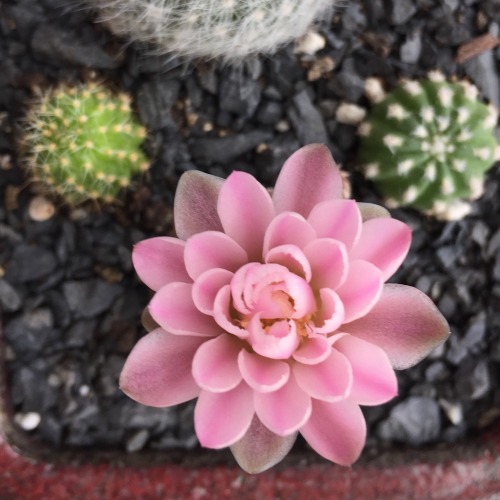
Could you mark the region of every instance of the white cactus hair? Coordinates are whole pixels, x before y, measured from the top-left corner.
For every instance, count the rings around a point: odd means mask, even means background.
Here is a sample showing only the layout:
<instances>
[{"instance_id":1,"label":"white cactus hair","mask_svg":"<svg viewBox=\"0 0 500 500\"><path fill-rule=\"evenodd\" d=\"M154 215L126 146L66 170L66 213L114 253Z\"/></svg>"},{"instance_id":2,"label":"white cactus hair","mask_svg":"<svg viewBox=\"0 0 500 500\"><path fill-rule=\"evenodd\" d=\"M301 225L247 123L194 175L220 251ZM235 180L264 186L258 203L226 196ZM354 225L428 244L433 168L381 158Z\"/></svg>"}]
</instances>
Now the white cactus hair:
<instances>
[{"instance_id":1,"label":"white cactus hair","mask_svg":"<svg viewBox=\"0 0 500 500\"><path fill-rule=\"evenodd\" d=\"M236 61L248 55L258 53L272 53L281 46L305 34L314 21L331 13L336 0L87 0L99 13L99 19L107 24L114 33L132 40L153 44L159 53L172 53L191 58L220 58L226 61Z\"/></svg>"}]
</instances>

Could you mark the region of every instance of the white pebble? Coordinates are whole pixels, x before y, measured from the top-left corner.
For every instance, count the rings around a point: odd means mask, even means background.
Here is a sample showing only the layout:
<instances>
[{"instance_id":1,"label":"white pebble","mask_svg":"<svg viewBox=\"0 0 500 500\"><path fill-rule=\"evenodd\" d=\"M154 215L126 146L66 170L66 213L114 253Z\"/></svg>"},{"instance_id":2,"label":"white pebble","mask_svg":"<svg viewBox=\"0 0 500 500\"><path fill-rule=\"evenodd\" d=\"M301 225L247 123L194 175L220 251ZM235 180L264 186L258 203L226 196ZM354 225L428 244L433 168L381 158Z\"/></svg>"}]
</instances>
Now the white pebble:
<instances>
[{"instance_id":1,"label":"white pebble","mask_svg":"<svg viewBox=\"0 0 500 500\"><path fill-rule=\"evenodd\" d=\"M321 35L314 31L310 31L299 39L293 51L297 54L313 55L317 52L325 47L326 43L325 38Z\"/></svg>"},{"instance_id":2,"label":"white pebble","mask_svg":"<svg viewBox=\"0 0 500 500\"><path fill-rule=\"evenodd\" d=\"M371 102L375 104L385 99L386 94L383 87L380 78L367 78L364 85L364 91L366 96Z\"/></svg>"},{"instance_id":3,"label":"white pebble","mask_svg":"<svg viewBox=\"0 0 500 500\"><path fill-rule=\"evenodd\" d=\"M45 221L51 218L55 213L55 208L52 202L51 202L42 196L36 196L31 200L29 204L28 211L30 218L35 221L40 222Z\"/></svg>"},{"instance_id":4,"label":"white pebble","mask_svg":"<svg viewBox=\"0 0 500 500\"><path fill-rule=\"evenodd\" d=\"M90 393L90 388L89 386L84 384L79 387L79 392L80 396L85 397L89 395Z\"/></svg>"},{"instance_id":5,"label":"white pebble","mask_svg":"<svg viewBox=\"0 0 500 500\"><path fill-rule=\"evenodd\" d=\"M37 428L41 421L41 417L39 413L33 412L29 412L25 413L17 413L14 417L15 422L24 430L29 431L33 430Z\"/></svg>"},{"instance_id":6,"label":"white pebble","mask_svg":"<svg viewBox=\"0 0 500 500\"><path fill-rule=\"evenodd\" d=\"M440 405L443 409L448 418L453 425L459 425L463 420L463 415L462 406L456 403L452 403L444 399L440 399L439 402Z\"/></svg>"},{"instance_id":7,"label":"white pebble","mask_svg":"<svg viewBox=\"0 0 500 500\"><path fill-rule=\"evenodd\" d=\"M349 103L343 103L336 109L336 120L340 123L351 125L357 125L363 121L366 115L366 110L363 108L357 105Z\"/></svg>"}]
</instances>

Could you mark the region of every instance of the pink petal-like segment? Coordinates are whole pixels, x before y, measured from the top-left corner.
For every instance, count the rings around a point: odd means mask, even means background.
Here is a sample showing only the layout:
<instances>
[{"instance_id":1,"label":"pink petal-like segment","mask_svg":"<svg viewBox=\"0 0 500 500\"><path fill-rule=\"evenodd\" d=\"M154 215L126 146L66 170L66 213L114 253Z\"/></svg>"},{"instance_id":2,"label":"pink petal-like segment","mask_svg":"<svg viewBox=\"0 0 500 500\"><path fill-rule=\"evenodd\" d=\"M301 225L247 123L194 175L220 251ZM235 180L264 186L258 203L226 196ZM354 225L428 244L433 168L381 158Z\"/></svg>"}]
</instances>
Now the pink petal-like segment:
<instances>
[{"instance_id":1,"label":"pink petal-like segment","mask_svg":"<svg viewBox=\"0 0 500 500\"><path fill-rule=\"evenodd\" d=\"M362 223L361 215L356 202L353 200L334 199L320 203L313 208L307 220L315 230L317 234L318 238L329 238L340 241L344 244L347 250L350 250L360 236Z\"/></svg>"},{"instance_id":2,"label":"pink petal-like segment","mask_svg":"<svg viewBox=\"0 0 500 500\"><path fill-rule=\"evenodd\" d=\"M225 392L235 388L241 382L242 378L238 365L238 355L242 347L235 337L227 334L223 334L215 338L208 340L199 347L194 357L192 367L192 375L201 388L213 392Z\"/></svg>"},{"instance_id":3,"label":"pink petal-like segment","mask_svg":"<svg viewBox=\"0 0 500 500\"><path fill-rule=\"evenodd\" d=\"M381 294L383 286L381 271L374 265L366 261L358 260L350 261L348 275L343 285L336 290L343 303L345 312L344 323L348 323L363 316L368 313L377 302Z\"/></svg>"},{"instance_id":4,"label":"pink petal-like segment","mask_svg":"<svg viewBox=\"0 0 500 500\"><path fill-rule=\"evenodd\" d=\"M206 391L201 391L194 412L195 431L201 445L208 448L219 449L232 445L243 438L250 426L254 413L254 408L252 398L252 390L243 382L233 390L221 393L214 393Z\"/></svg>"},{"instance_id":5,"label":"pink petal-like segment","mask_svg":"<svg viewBox=\"0 0 500 500\"><path fill-rule=\"evenodd\" d=\"M194 304L192 297L192 291L193 285L184 283L170 283L159 290L152 299L149 305L149 311L153 319L163 328L174 334L184 335L205 336L214 336L221 333L221 329L215 322L212 317L204 314L199 311Z\"/></svg>"},{"instance_id":6,"label":"pink petal-like segment","mask_svg":"<svg viewBox=\"0 0 500 500\"><path fill-rule=\"evenodd\" d=\"M398 220L386 217L387 218L377 218L368 220L362 224L362 229L360 238L350 254L351 259L360 259L368 261L372 263L382 271L383 280L386 281L399 267L408 253L411 242L411 230L408 225Z\"/></svg>"},{"instance_id":7,"label":"pink petal-like segment","mask_svg":"<svg viewBox=\"0 0 500 500\"><path fill-rule=\"evenodd\" d=\"M303 278L309 282L311 278L311 268L308 260L302 251L297 246L288 244L276 247L270 250L265 257L265 263L275 263L283 266L293 273Z\"/></svg>"},{"instance_id":8,"label":"pink petal-like segment","mask_svg":"<svg viewBox=\"0 0 500 500\"><path fill-rule=\"evenodd\" d=\"M326 459L341 465L348 466L357 460L363 448L366 437L366 424L362 412L358 405L348 400L330 403L313 399L311 416L305 425L300 429L300 433L314 450Z\"/></svg>"},{"instance_id":9,"label":"pink petal-like segment","mask_svg":"<svg viewBox=\"0 0 500 500\"><path fill-rule=\"evenodd\" d=\"M253 474L262 472L279 463L288 453L295 442L298 432L287 436L279 436L272 432L263 425L255 415L250 427L242 439L231 446L231 451L241 468L248 473Z\"/></svg>"},{"instance_id":10,"label":"pink petal-like segment","mask_svg":"<svg viewBox=\"0 0 500 500\"><path fill-rule=\"evenodd\" d=\"M260 314L255 314L249 322L248 329L249 335L248 339L254 351L260 355L274 360L287 359L294 353L299 344L300 340L296 330L296 326L295 322L283 320L275 322L266 332L261 325Z\"/></svg>"},{"instance_id":11,"label":"pink petal-like segment","mask_svg":"<svg viewBox=\"0 0 500 500\"><path fill-rule=\"evenodd\" d=\"M315 332L321 334L328 334L333 332L339 328L344 321L345 315L345 309L342 301L336 292L328 288L324 288L319 291L321 306L314 317Z\"/></svg>"},{"instance_id":12,"label":"pink petal-like segment","mask_svg":"<svg viewBox=\"0 0 500 500\"><path fill-rule=\"evenodd\" d=\"M350 335L344 335L335 342L335 349L342 353L348 360L352 368L353 374L353 382L350 393L349 399L354 402L361 405L376 405L385 403L393 398L397 395L398 387L396 375L386 354L380 347Z\"/></svg>"},{"instance_id":13,"label":"pink petal-like segment","mask_svg":"<svg viewBox=\"0 0 500 500\"><path fill-rule=\"evenodd\" d=\"M316 364L325 360L330 354L331 350L331 346L327 339L320 335L307 338L300 348L295 351L293 358L297 361L304 364Z\"/></svg>"},{"instance_id":14,"label":"pink petal-like segment","mask_svg":"<svg viewBox=\"0 0 500 500\"><path fill-rule=\"evenodd\" d=\"M222 226L217 211L217 201L224 179L198 171L188 171L183 174L180 179L176 191L174 205L174 222L177 235L181 240L186 240L192 235L206 231L222 231Z\"/></svg>"},{"instance_id":15,"label":"pink petal-like segment","mask_svg":"<svg viewBox=\"0 0 500 500\"><path fill-rule=\"evenodd\" d=\"M135 245L132 254L132 261L135 269L141 280L150 288L155 291L159 290L163 286L171 282L183 282L190 283L191 280L186 271L184 263L184 249L185 243L177 238L165 237L156 237L151 239L143 240Z\"/></svg>"},{"instance_id":16,"label":"pink petal-like segment","mask_svg":"<svg viewBox=\"0 0 500 500\"><path fill-rule=\"evenodd\" d=\"M238 326L232 322L231 315L231 288L229 284L220 289L216 296L214 303L214 318L217 324L224 330L240 338L247 338L249 334L247 330Z\"/></svg>"},{"instance_id":17,"label":"pink petal-like segment","mask_svg":"<svg viewBox=\"0 0 500 500\"><path fill-rule=\"evenodd\" d=\"M293 372L296 378L298 384L302 390L314 398L330 402L339 401L348 397L352 385L353 375L350 364L345 356L333 348L328 357L323 362L312 365L297 363L293 364Z\"/></svg>"},{"instance_id":18,"label":"pink petal-like segment","mask_svg":"<svg viewBox=\"0 0 500 500\"><path fill-rule=\"evenodd\" d=\"M254 392L254 400L255 410L260 421L271 431L281 436L285 436L293 433L299 429L308 419L311 413L311 399L297 384L293 376L290 376L287 384L277 391L266 393Z\"/></svg>"},{"instance_id":19,"label":"pink petal-like segment","mask_svg":"<svg viewBox=\"0 0 500 500\"><path fill-rule=\"evenodd\" d=\"M121 390L134 400L145 405L157 407L165 407L179 404L197 397L200 391L191 373L191 364L194 354L204 340L196 337L176 336L161 329L157 329L152 331L139 340L128 357L121 373L119 383Z\"/></svg>"},{"instance_id":20,"label":"pink petal-like segment","mask_svg":"<svg viewBox=\"0 0 500 500\"><path fill-rule=\"evenodd\" d=\"M250 387L259 392L269 392L274 391L282 387L288 381L290 373L290 366L285 362L277 360L272 360L250 352L244 349L242 349L238 357L238 363L239 369L244 379Z\"/></svg>"},{"instance_id":21,"label":"pink petal-like segment","mask_svg":"<svg viewBox=\"0 0 500 500\"><path fill-rule=\"evenodd\" d=\"M409 286L393 284L386 284L378 302L366 316L346 325L343 325L342 330L381 347L388 356L394 368L399 369L405 369L414 365L426 356L450 335L449 327L445 319L431 300L419 290Z\"/></svg>"},{"instance_id":22,"label":"pink petal-like segment","mask_svg":"<svg viewBox=\"0 0 500 500\"><path fill-rule=\"evenodd\" d=\"M264 239L264 255L266 255L270 249L281 245L292 244L302 249L309 243L316 238L316 233L310 224L299 214L291 212L283 212L275 217L270 224L266 231Z\"/></svg>"},{"instance_id":23,"label":"pink petal-like segment","mask_svg":"<svg viewBox=\"0 0 500 500\"><path fill-rule=\"evenodd\" d=\"M224 233L212 231L208 231L193 236L186 242L184 256L187 272L194 281L204 272L210 269L217 268L225 269L234 272L248 261L247 253L237 243Z\"/></svg>"},{"instance_id":24,"label":"pink petal-like segment","mask_svg":"<svg viewBox=\"0 0 500 500\"><path fill-rule=\"evenodd\" d=\"M313 144L304 147L295 152L285 163L277 179L273 194L273 201L277 214L287 211L296 212L307 218L313 207L320 202L332 199L338 199L342 197L342 180L339 169L332 157L330 151L325 145Z\"/></svg>"},{"instance_id":25,"label":"pink petal-like segment","mask_svg":"<svg viewBox=\"0 0 500 500\"><path fill-rule=\"evenodd\" d=\"M234 274L224 269L216 268L207 271L202 274L193 285L192 292L193 301L198 310L207 315L213 315L215 299L220 289L229 284Z\"/></svg>"},{"instance_id":26,"label":"pink petal-like segment","mask_svg":"<svg viewBox=\"0 0 500 500\"><path fill-rule=\"evenodd\" d=\"M274 209L270 195L267 191L254 177L244 172L233 172L226 180L220 191L217 208L225 233L232 238L248 252L249 261L260 261L262 257L264 234L274 215Z\"/></svg>"},{"instance_id":27,"label":"pink petal-like segment","mask_svg":"<svg viewBox=\"0 0 500 500\"><path fill-rule=\"evenodd\" d=\"M333 290L337 288L346 280L348 269L348 256L344 245L340 242L332 239L325 238L323 239L317 239L311 242L304 250L305 255L310 263L312 275L311 283L314 288L329 288Z\"/></svg>"}]
</instances>

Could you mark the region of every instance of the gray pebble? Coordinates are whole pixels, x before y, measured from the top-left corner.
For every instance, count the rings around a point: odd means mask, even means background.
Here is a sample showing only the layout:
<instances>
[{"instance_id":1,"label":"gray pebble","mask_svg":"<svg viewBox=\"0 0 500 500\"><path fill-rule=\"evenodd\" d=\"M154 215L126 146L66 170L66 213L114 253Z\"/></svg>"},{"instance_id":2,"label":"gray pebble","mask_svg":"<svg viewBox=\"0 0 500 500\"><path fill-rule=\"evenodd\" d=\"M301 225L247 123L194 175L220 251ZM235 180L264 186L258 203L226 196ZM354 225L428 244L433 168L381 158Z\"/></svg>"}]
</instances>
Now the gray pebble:
<instances>
[{"instance_id":1,"label":"gray pebble","mask_svg":"<svg viewBox=\"0 0 500 500\"><path fill-rule=\"evenodd\" d=\"M14 283L18 282L23 283L39 280L48 276L56 269L58 262L54 254L49 250L43 247L35 245L20 244L15 250L6 272L6 277L10 282Z\"/></svg>"},{"instance_id":2,"label":"gray pebble","mask_svg":"<svg viewBox=\"0 0 500 500\"><path fill-rule=\"evenodd\" d=\"M403 62L410 64L414 64L419 60L422 48L421 36L421 32L417 30L407 36L405 43L401 46L400 53L400 57Z\"/></svg>"},{"instance_id":3,"label":"gray pebble","mask_svg":"<svg viewBox=\"0 0 500 500\"><path fill-rule=\"evenodd\" d=\"M470 362L463 363L459 369L455 376L455 381L456 393L462 397L460 398L475 400L479 399L487 393L490 388L490 374L487 361L485 360L480 360L474 365Z\"/></svg>"},{"instance_id":4,"label":"gray pebble","mask_svg":"<svg viewBox=\"0 0 500 500\"><path fill-rule=\"evenodd\" d=\"M145 429L142 429L133 434L126 442L126 448L127 452L132 453L139 451L144 447L149 438L149 431Z\"/></svg>"},{"instance_id":5,"label":"gray pebble","mask_svg":"<svg viewBox=\"0 0 500 500\"><path fill-rule=\"evenodd\" d=\"M313 103L307 91L303 90L293 97L293 105L288 111L288 117L300 141L301 145L305 145L313 143L328 143L328 136L325 125L320 113Z\"/></svg>"},{"instance_id":6,"label":"gray pebble","mask_svg":"<svg viewBox=\"0 0 500 500\"><path fill-rule=\"evenodd\" d=\"M490 50L482 53L466 62L464 66L467 74L471 79L479 88L481 91L497 108L500 107L500 83L498 74L496 68L496 62L492 51Z\"/></svg>"},{"instance_id":7,"label":"gray pebble","mask_svg":"<svg viewBox=\"0 0 500 500\"><path fill-rule=\"evenodd\" d=\"M391 8L391 12L390 17L392 24L397 25L401 25L405 23L417 12L417 8L415 5L413 0L393 0L390 2Z\"/></svg>"},{"instance_id":8,"label":"gray pebble","mask_svg":"<svg viewBox=\"0 0 500 500\"><path fill-rule=\"evenodd\" d=\"M420 445L434 441L439 436L441 425L441 417L438 403L433 399L426 397L414 396L397 405L391 410L389 418L383 421L378 428L378 434L383 440L407 442L415 446Z\"/></svg>"},{"instance_id":9,"label":"gray pebble","mask_svg":"<svg viewBox=\"0 0 500 500\"><path fill-rule=\"evenodd\" d=\"M75 34L47 24L41 24L36 28L32 38L32 48L35 55L42 61L61 62L89 67L96 69L113 69L118 67L118 60L103 50L99 45L75 39Z\"/></svg>"},{"instance_id":10,"label":"gray pebble","mask_svg":"<svg viewBox=\"0 0 500 500\"><path fill-rule=\"evenodd\" d=\"M220 85L219 97L219 106L221 110L249 117L253 115L260 101L262 89L261 85L256 81L244 75L242 71L228 70L224 72Z\"/></svg>"},{"instance_id":11,"label":"gray pebble","mask_svg":"<svg viewBox=\"0 0 500 500\"><path fill-rule=\"evenodd\" d=\"M16 311L21 307L22 303L22 299L20 295L16 289L7 281L3 279L0 279L0 309L6 312L12 312Z\"/></svg>"},{"instance_id":12,"label":"gray pebble","mask_svg":"<svg viewBox=\"0 0 500 500\"><path fill-rule=\"evenodd\" d=\"M209 164L217 163L225 165L245 153L250 151L255 148L260 144L272 138L272 133L258 130L251 131L253 132L232 135L225 137L220 137L193 139L189 140L189 150L194 160Z\"/></svg>"},{"instance_id":13,"label":"gray pebble","mask_svg":"<svg viewBox=\"0 0 500 500\"><path fill-rule=\"evenodd\" d=\"M84 318L91 318L109 309L118 295L122 292L122 287L115 284L110 284L98 279L89 279L91 280L73 281L68 281L63 284L63 290L70 309L74 313L75 317Z\"/></svg>"}]
</instances>

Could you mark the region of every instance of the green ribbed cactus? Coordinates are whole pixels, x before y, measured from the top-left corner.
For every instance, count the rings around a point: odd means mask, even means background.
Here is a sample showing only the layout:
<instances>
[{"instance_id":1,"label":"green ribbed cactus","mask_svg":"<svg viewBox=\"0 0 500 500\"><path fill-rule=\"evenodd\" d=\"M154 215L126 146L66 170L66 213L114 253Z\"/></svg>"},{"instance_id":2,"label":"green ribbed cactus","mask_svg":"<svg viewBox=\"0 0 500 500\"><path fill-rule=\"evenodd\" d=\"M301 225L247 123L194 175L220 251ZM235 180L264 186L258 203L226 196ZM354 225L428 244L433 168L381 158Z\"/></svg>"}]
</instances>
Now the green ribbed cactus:
<instances>
[{"instance_id":1,"label":"green ribbed cactus","mask_svg":"<svg viewBox=\"0 0 500 500\"><path fill-rule=\"evenodd\" d=\"M331 11L338 0L143 0L87 0L99 13L99 17L116 34L135 40L153 44L157 52L178 54L190 58L209 58L220 57L227 61L236 61L248 55L261 52L268 53L277 50L281 45L305 34L307 30L315 19L323 17Z\"/></svg>"},{"instance_id":2,"label":"green ribbed cactus","mask_svg":"<svg viewBox=\"0 0 500 500\"><path fill-rule=\"evenodd\" d=\"M148 161L139 147L146 135L146 129L136 121L131 109L130 98L126 93L113 94L102 85L91 83L77 87L63 85L46 94L36 103L27 116L27 132L24 138L28 164L34 180L63 196L71 204L77 204L89 199L113 202L122 188L130 184L132 175L148 169Z\"/></svg>"},{"instance_id":3,"label":"green ribbed cactus","mask_svg":"<svg viewBox=\"0 0 500 500\"><path fill-rule=\"evenodd\" d=\"M441 219L456 219L466 214L471 207L469 201L481 196L485 172L490 168L496 159L497 142L493 132L499 117L496 109L477 100L478 88L467 82L447 82L439 72L431 72L427 81L405 81L375 104L366 119L358 128L361 137L359 158L366 176L372 180L381 194L385 197L388 206L394 207L402 205L412 206L432 214Z\"/></svg>"}]
</instances>

